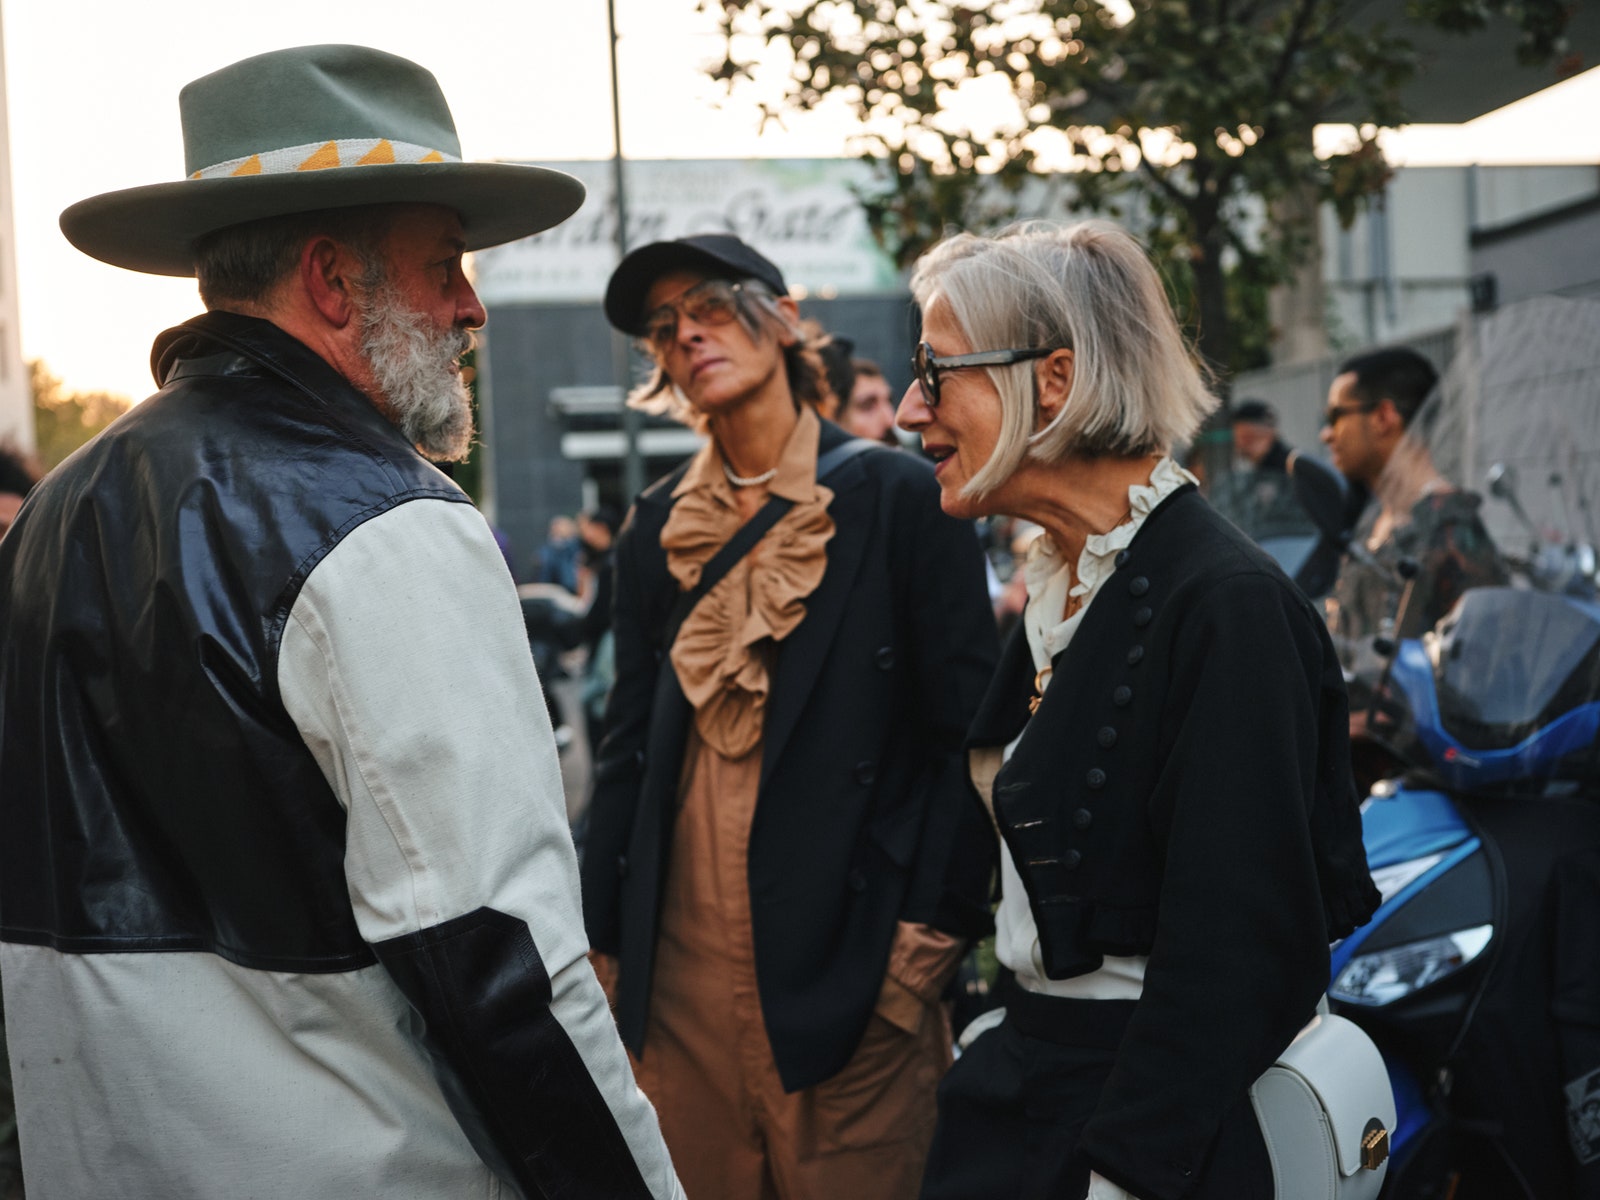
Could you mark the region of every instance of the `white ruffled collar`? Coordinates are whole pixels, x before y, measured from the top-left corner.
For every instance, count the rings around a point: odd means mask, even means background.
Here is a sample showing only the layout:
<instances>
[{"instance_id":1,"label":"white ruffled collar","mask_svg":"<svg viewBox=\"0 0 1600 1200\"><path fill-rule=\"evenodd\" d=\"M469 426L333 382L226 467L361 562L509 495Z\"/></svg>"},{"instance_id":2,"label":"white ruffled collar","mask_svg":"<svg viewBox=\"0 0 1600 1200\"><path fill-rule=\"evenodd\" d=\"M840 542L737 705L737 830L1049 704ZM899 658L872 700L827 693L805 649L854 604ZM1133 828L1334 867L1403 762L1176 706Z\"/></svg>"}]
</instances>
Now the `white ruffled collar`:
<instances>
[{"instance_id":1,"label":"white ruffled collar","mask_svg":"<svg viewBox=\"0 0 1600 1200\"><path fill-rule=\"evenodd\" d=\"M1115 555L1131 543L1146 519L1161 502L1185 484L1198 482L1193 475L1166 456L1157 461L1147 483L1129 486L1129 514L1122 523L1103 534L1089 535L1078 560L1076 585L1064 559L1047 532L1039 536L1031 546L1023 568L1028 600L1023 619L1036 669L1043 670L1065 648L1092 599L1107 578L1116 570ZM1083 600L1072 617L1061 619L1070 597Z\"/></svg>"}]
</instances>

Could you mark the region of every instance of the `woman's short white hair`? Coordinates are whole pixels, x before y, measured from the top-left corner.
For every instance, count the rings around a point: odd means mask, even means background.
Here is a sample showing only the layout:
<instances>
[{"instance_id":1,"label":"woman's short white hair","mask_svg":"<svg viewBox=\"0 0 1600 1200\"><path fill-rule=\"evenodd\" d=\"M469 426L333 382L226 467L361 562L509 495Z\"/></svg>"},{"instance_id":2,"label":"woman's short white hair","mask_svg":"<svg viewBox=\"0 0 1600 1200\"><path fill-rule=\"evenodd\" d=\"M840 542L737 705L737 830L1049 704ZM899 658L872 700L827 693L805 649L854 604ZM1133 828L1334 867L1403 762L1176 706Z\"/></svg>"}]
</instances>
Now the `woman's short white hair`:
<instances>
[{"instance_id":1,"label":"woman's short white hair","mask_svg":"<svg viewBox=\"0 0 1600 1200\"><path fill-rule=\"evenodd\" d=\"M935 246L917 262L910 290L924 313L936 299L944 301L973 351L1066 347L1074 351L1073 379L1067 403L1049 424L1035 433L1037 395L1033 361L987 369L1003 404L1001 429L994 453L962 491L978 497L1004 482L1027 457L1054 463L1071 456L1135 456L1166 452L1190 439L1218 402L1207 386L1206 373L1181 332L1160 279L1146 252L1132 236L1106 221L1088 221L1066 226L1043 222L1022 223L989 238L961 233Z\"/></svg>"}]
</instances>

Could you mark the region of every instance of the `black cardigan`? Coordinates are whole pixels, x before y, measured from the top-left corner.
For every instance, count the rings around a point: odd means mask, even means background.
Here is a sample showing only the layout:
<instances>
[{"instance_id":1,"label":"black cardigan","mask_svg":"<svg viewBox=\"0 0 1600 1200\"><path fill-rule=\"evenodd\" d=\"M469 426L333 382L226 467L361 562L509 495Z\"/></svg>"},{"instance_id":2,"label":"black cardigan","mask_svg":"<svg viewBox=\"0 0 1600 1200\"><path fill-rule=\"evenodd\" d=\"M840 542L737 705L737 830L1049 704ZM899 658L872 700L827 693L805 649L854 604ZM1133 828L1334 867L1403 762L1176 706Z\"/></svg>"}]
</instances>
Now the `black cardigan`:
<instances>
[{"instance_id":1,"label":"black cardigan","mask_svg":"<svg viewBox=\"0 0 1600 1200\"><path fill-rule=\"evenodd\" d=\"M1328 942L1363 922L1375 907L1349 766L1347 706L1339 663L1319 615L1263 552L1211 509L1190 485L1169 497L1151 514L1084 616L1031 723L1027 716L1034 669L1023 629L1012 638L968 741L971 746L1002 746L1024 735L993 784L996 819L1027 889L1048 977L1062 979L1093 971L1106 955L1149 955L1144 991L1079 1150L1100 1173L1147 1200L1181 1198L1199 1171L1223 1117L1306 1023L1328 981Z\"/></svg>"}]
</instances>

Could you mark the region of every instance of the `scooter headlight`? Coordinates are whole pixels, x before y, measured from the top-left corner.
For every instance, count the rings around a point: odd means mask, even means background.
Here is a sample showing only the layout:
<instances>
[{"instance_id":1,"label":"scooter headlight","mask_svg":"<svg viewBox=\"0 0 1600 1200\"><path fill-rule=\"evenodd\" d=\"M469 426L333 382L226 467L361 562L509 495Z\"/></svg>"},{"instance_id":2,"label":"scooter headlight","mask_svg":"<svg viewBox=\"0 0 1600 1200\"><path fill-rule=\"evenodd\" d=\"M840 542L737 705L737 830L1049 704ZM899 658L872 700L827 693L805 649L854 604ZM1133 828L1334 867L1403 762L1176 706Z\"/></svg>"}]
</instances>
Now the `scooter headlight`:
<instances>
[{"instance_id":1,"label":"scooter headlight","mask_svg":"<svg viewBox=\"0 0 1600 1200\"><path fill-rule=\"evenodd\" d=\"M1371 1007L1390 1004L1455 973L1479 956L1493 936L1494 927L1487 924L1352 957L1330 988L1330 995L1341 1001Z\"/></svg>"}]
</instances>

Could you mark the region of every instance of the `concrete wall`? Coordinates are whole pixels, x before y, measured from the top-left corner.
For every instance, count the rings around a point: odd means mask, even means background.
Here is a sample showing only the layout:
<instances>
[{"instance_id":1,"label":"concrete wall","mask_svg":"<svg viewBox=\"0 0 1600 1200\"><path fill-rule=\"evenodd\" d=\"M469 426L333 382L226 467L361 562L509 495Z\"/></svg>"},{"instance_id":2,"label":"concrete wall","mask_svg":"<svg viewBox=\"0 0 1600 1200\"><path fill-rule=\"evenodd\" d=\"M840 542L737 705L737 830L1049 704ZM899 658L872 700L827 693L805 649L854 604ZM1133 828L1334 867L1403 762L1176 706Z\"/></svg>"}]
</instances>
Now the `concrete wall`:
<instances>
[{"instance_id":1,"label":"concrete wall","mask_svg":"<svg viewBox=\"0 0 1600 1200\"><path fill-rule=\"evenodd\" d=\"M1575 296L1600 295L1600 198L1591 198L1554 213L1542 214L1517 223L1474 235L1470 249L1473 273L1493 275L1498 303L1508 304L1533 295L1551 293Z\"/></svg>"},{"instance_id":2,"label":"concrete wall","mask_svg":"<svg viewBox=\"0 0 1600 1200\"><path fill-rule=\"evenodd\" d=\"M1336 353L1399 340L1450 325L1470 302L1470 280L1485 270L1504 270L1500 301L1560 288L1550 279L1583 273L1600 252L1592 236L1584 246L1577 240L1556 253L1529 242L1521 262L1480 261L1479 244L1496 230L1538 223L1600 193L1600 168L1593 166L1501 166L1493 167L1421 167L1397 169L1386 191L1347 229L1341 228L1329 207L1323 210L1324 278L1328 291L1330 339ZM1570 264L1560 261L1564 253L1581 260Z\"/></svg>"}]
</instances>

